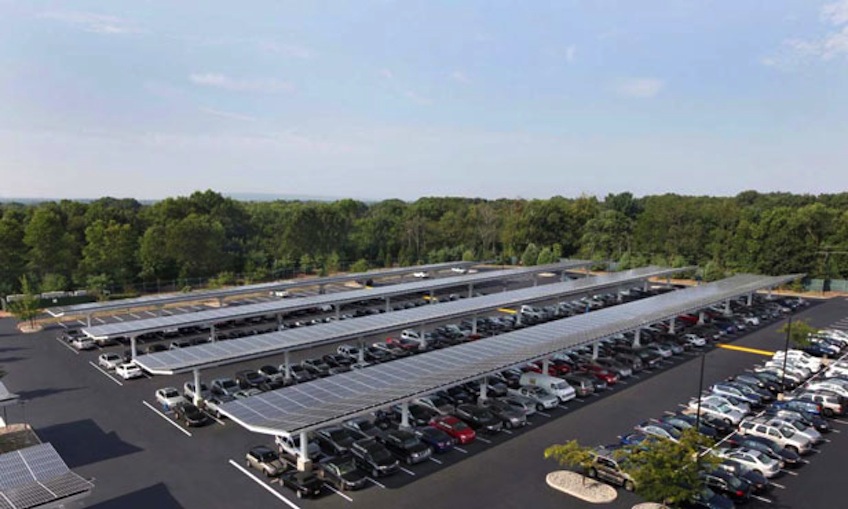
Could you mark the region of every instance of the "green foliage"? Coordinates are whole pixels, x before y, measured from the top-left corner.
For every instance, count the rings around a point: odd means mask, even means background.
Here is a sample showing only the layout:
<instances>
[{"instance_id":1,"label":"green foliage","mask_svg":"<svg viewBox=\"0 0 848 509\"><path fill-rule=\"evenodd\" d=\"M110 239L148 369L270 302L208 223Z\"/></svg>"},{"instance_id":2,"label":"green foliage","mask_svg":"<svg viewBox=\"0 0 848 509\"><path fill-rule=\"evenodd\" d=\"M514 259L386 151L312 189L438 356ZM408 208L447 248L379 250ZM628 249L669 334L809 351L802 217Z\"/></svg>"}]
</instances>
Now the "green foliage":
<instances>
[{"instance_id":1,"label":"green foliage","mask_svg":"<svg viewBox=\"0 0 848 509\"><path fill-rule=\"evenodd\" d=\"M210 279L207 285L212 288L218 288L235 285L237 281L236 275L231 271L225 271L218 273L215 277Z\"/></svg>"},{"instance_id":2,"label":"green foliage","mask_svg":"<svg viewBox=\"0 0 848 509\"><path fill-rule=\"evenodd\" d=\"M24 274L20 279L20 285L22 297L18 300L13 301L9 303L9 311L20 321L29 321L31 326L34 325L34 320L41 312L39 296L35 292L29 281L29 278Z\"/></svg>"},{"instance_id":3,"label":"green foliage","mask_svg":"<svg viewBox=\"0 0 848 509\"><path fill-rule=\"evenodd\" d=\"M649 501L676 505L691 500L700 488L699 472L716 468L717 460L713 455L701 453L713 445L713 441L691 428L682 432L679 442L663 439L648 440L640 444L626 447L626 458L622 460L623 466L633 478L639 494Z\"/></svg>"},{"instance_id":4,"label":"green foliage","mask_svg":"<svg viewBox=\"0 0 848 509\"><path fill-rule=\"evenodd\" d=\"M541 265L553 263L555 260L551 248L546 246L540 250L536 262L537 265Z\"/></svg>"},{"instance_id":5,"label":"green foliage","mask_svg":"<svg viewBox=\"0 0 848 509\"><path fill-rule=\"evenodd\" d=\"M539 248L533 243L527 245L521 258L521 263L525 266L531 266L536 264L538 260L540 252Z\"/></svg>"},{"instance_id":6,"label":"green foliage","mask_svg":"<svg viewBox=\"0 0 848 509\"><path fill-rule=\"evenodd\" d=\"M109 294L109 289L113 282L107 274L89 275L86 280L86 289L96 295L99 300L106 300Z\"/></svg>"},{"instance_id":7,"label":"green foliage","mask_svg":"<svg viewBox=\"0 0 848 509\"><path fill-rule=\"evenodd\" d=\"M351 272L358 273L365 272L369 270L369 266L368 261L362 258L351 264L350 269Z\"/></svg>"},{"instance_id":8,"label":"green foliage","mask_svg":"<svg viewBox=\"0 0 848 509\"><path fill-rule=\"evenodd\" d=\"M810 325L808 321L804 319L794 319L783 324L777 331L782 334L787 334L788 331L790 343L799 349L810 345L810 335L818 333L819 329Z\"/></svg>"},{"instance_id":9,"label":"green foliage","mask_svg":"<svg viewBox=\"0 0 848 509\"><path fill-rule=\"evenodd\" d=\"M63 291L68 290L69 286L69 281L63 274L49 273L42 277L40 286L39 288L41 292L46 293L46 292Z\"/></svg>"},{"instance_id":10,"label":"green foliage","mask_svg":"<svg viewBox=\"0 0 848 509\"><path fill-rule=\"evenodd\" d=\"M475 261L476 259L474 252L472 250L466 249L467 250L463 251L462 257L462 261Z\"/></svg>"},{"instance_id":11,"label":"green foliage","mask_svg":"<svg viewBox=\"0 0 848 509\"><path fill-rule=\"evenodd\" d=\"M304 254L300 257L299 264L300 270L305 274L311 274L315 267L315 261L312 256L308 254Z\"/></svg>"},{"instance_id":12,"label":"green foliage","mask_svg":"<svg viewBox=\"0 0 848 509\"><path fill-rule=\"evenodd\" d=\"M577 440L572 440L564 444L552 445L545 449L544 454L545 459L552 459L558 462L560 465L574 469L578 469L582 472L587 471L592 465L594 456L592 449L580 445Z\"/></svg>"}]
</instances>

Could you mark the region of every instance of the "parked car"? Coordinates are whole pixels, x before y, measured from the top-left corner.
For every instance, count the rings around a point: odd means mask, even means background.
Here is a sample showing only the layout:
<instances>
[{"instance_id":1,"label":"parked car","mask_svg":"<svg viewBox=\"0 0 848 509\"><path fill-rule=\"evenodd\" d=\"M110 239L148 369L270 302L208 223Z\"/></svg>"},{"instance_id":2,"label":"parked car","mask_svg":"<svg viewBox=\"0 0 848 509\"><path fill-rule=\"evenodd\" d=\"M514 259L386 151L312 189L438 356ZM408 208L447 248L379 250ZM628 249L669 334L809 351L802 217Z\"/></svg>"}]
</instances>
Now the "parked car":
<instances>
[{"instance_id":1,"label":"parked car","mask_svg":"<svg viewBox=\"0 0 848 509\"><path fill-rule=\"evenodd\" d=\"M522 427L527 425L527 420L525 412L516 409L508 403L498 399L490 399L483 401L483 406L497 418L500 419L506 429L510 429Z\"/></svg>"},{"instance_id":2,"label":"parked car","mask_svg":"<svg viewBox=\"0 0 848 509\"><path fill-rule=\"evenodd\" d=\"M294 491L297 498L316 497L321 494L322 488L322 482L313 471L304 472L296 471L292 471L279 476L280 484Z\"/></svg>"},{"instance_id":3,"label":"parked car","mask_svg":"<svg viewBox=\"0 0 848 509\"><path fill-rule=\"evenodd\" d=\"M188 402L179 392L175 387L166 387L155 390L155 399L160 405L166 409L170 409Z\"/></svg>"},{"instance_id":4,"label":"parked car","mask_svg":"<svg viewBox=\"0 0 848 509\"><path fill-rule=\"evenodd\" d=\"M215 417L220 419L226 416L222 415L219 409L220 406L235 399L234 397L226 395L213 395L202 402L204 408L209 412Z\"/></svg>"},{"instance_id":5,"label":"parked car","mask_svg":"<svg viewBox=\"0 0 848 509\"><path fill-rule=\"evenodd\" d=\"M375 423L366 417L359 417L346 421L343 426L357 434L359 438L378 437L384 432Z\"/></svg>"},{"instance_id":6,"label":"parked car","mask_svg":"<svg viewBox=\"0 0 848 509\"><path fill-rule=\"evenodd\" d=\"M780 471L780 466L779 461L772 458L762 452L750 449L739 448L735 449L716 450L716 454L721 458L728 459L738 462L754 471L758 472L769 478L776 476Z\"/></svg>"},{"instance_id":7,"label":"parked car","mask_svg":"<svg viewBox=\"0 0 848 509\"><path fill-rule=\"evenodd\" d=\"M398 471L399 467L399 463L385 447L373 438L364 439L358 440L351 445L350 451L354 458L358 467L371 474L372 477L380 477L390 475Z\"/></svg>"},{"instance_id":8,"label":"parked car","mask_svg":"<svg viewBox=\"0 0 848 509\"><path fill-rule=\"evenodd\" d=\"M543 388L535 386L523 386L517 389L510 389L508 394L514 394L528 398L534 401L537 411L541 411L554 408L559 405L559 399L554 395L549 393Z\"/></svg>"},{"instance_id":9,"label":"parked car","mask_svg":"<svg viewBox=\"0 0 848 509\"><path fill-rule=\"evenodd\" d=\"M92 338L85 336L79 336L71 339L71 345L76 349L81 351L86 350L90 350L96 348L96 344Z\"/></svg>"},{"instance_id":10,"label":"parked car","mask_svg":"<svg viewBox=\"0 0 848 509\"><path fill-rule=\"evenodd\" d=\"M703 477L705 485L714 491L732 500L742 502L749 500L753 488L750 483L746 482L729 472L722 470L716 470L716 471L705 473Z\"/></svg>"},{"instance_id":11,"label":"parked car","mask_svg":"<svg viewBox=\"0 0 848 509\"><path fill-rule=\"evenodd\" d=\"M252 448L246 453L246 463L247 467L256 469L262 472L268 477L276 477L282 474L286 469L286 465L276 451L266 446L259 445Z\"/></svg>"},{"instance_id":12,"label":"parked car","mask_svg":"<svg viewBox=\"0 0 848 509\"><path fill-rule=\"evenodd\" d=\"M233 396L240 388L238 383L231 378L220 378L212 381L211 384L211 390L213 394L220 395Z\"/></svg>"},{"instance_id":13,"label":"parked car","mask_svg":"<svg viewBox=\"0 0 848 509\"><path fill-rule=\"evenodd\" d=\"M586 472L589 477L594 478L623 487L627 491L634 491L636 487L635 483L632 477L621 467L612 450L608 449L599 449L594 452L591 465Z\"/></svg>"},{"instance_id":14,"label":"parked car","mask_svg":"<svg viewBox=\"0 0 848 509\"><path fill-rule=\"evenodd\" d=\"M453 449L455 441L452 437L445 432L432 426L422 426L414 429L415 435L424 443L430 446L435 453L442 453L447 452Z\"/></svg>"},{"instance_id":15,"label":"parked car","mask_svg":"<svg viewBox=\"0 0 848 509\"><path fill-rule=\"evenodd\" d=\"M113 370L120 364L125 362L122 356L118 354L114 353L105 353L98 356L98 365L108 370Z\"/></svg>"},{"instance_id":16,"label":"parked car","mask_svg":"<svg viewBox=\"0 0 848 509\"><path fill-rule=\"evenodd\" d=\"M116 366L115 370L116 374L125 380L127 380L144 377L142 370L138 366L133 363L123 363Z\"/></svg>"},{"instance_id":17,"label":"parked car","mask_svg":"<svg viewBox=\"0 0 848 509\"><path fill-rule=\"evenodd\" d=\"M183 422L188 427L202 426L208 424L210 420L209 416L198 407L191 403L184 403L175 407L174 408L174 419Z\"/></svg>"},{"instance_id":18,"label":"parked car","mask_svg":"<svg viewBox=\"0 0 848 509\"><path fill-rule=\"evenodd\" d=\"M183 394L187 400L193 401L195 393L195 387L193 382L185 382L183 386ZM208 386L204 383L201 382L200 391L200 399L206 399L210 396L210 392Z\"/></svg>"},{"instance_id":19,"label":"parked car","mask_svg":"<svg viewBox=\"0 0 848 509\"><path fill-rule=\"evenodd\" d=\"M446 433L454 439L458 443L464 445L473 442L476 437L476 433L467 423L452 415L438 416L430 421L429 425Z\"/></svg>"},{"instance_id":20,"label":"parked car","mask_svg":"<svg viewBox=\"0 0 848 509\"><path fill-rule=\"evenodd\" d=\"M332 426L320 429L315 432L315 437L320 447L324 453L330 456L337 456L346 454L351 446L359 437L347 428L339 426Z\"/></svg>"},{"instance_id":21,"label":"parked car","mask_svg":"<svg viewBox=\"0 0 848 509\"><path fill-rule=\"evenodd\" d=\"M295 459L299 458L301 454L300 434L282 435L275 437L275 443L280 453ZM321 452L319 445L314 440L308 440L306 450L308 459L313 460L317 459Z\"/></svg>"},{"instance_id":22,"label":"parked car","mask_svg":"<svg viewBox=\"0 0 848 509\"><path fill-rule=\"evenodd\" d=\"M429 445L422 442L413 432L404 430L389 430L378 438L381 443L400 460L410 465L427 460L432 454L432 450Z\"/></svg>"},{"instance_id":23,"label":"parked car","mask_svg":"<svg viewBox=\"0 0 848 509\"><path fill-rule=\"evenodd\" d=\"M346 456L322 459L317 465L317 469L318 477L340 491L350 491L363 488L367 482L367 475L357 467L356 463L352 456Z\"/></svg>"}]
</instances>

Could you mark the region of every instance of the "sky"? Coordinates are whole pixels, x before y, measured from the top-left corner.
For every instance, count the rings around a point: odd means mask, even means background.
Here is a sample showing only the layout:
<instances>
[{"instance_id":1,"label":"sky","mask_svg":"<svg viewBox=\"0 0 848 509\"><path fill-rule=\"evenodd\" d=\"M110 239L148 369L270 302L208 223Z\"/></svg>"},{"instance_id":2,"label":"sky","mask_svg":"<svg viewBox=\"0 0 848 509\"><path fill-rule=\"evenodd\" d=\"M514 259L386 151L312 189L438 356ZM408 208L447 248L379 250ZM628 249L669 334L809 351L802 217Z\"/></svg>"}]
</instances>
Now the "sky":
<instances>
[{"instance_id":1,"label":"sky","mask_svg":"<svg viewBox=\"0 0 848 509\"><path fill-rule=\"evenodd\" d=\"M522 0L394 0L100 1L0 0L0 198L94 198L105 196L156 199L210 189L225 193L262 193L372 199L459 196L491 198L541 198L631 192L637 194L734 195L744 190L826 193L848 191L848 0Z\"/></svg>"}]
</instances>

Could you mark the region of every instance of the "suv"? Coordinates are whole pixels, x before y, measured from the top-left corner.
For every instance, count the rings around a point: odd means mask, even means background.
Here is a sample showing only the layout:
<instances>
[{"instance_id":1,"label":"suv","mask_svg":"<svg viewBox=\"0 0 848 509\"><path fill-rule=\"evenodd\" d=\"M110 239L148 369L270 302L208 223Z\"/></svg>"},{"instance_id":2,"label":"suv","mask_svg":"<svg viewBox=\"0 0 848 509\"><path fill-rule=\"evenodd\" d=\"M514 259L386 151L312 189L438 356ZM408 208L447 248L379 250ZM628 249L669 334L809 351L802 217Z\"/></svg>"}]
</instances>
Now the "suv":
<instances>
[{"instance_id":1,"label":"suv","mask_svg":"<svg viewBox=\"0 0 848 509\"><path fill-rule=\"evenodd\" d=\"M376 477L391 475L399 470L399 463L385 447L380 444L373 438L369 438L356 441L350 446L350 451L358 467Z\"/></svg>"},{"instance_id":2,"label":"suv","mask_svg":"<svg viewBox=\"0 0 848 509\"><path fill-rule=\"evenodd\" d=\"M378 438L388 450L409 465L427 460L432 455L432 449L421 441L414 433L402 430L390 430Z\"/></svg>"},{"instance_id":3,"label":"suv","mask_svg":"<svg viewBox=\"0 0 848 509\"><path fill-rule=\"evenodd\" d=\"M810 451L812 445L811 441L802 435L801 435L783 427L747 419L741 422L739 426L739 433L742 435L748 435L766 438L775 442L785 448L793 450L797 453L801 454Z\"/></svg>"},{"instance_id":4,"label":"suv","mask_svg":"<svg viewBox=\"0 0 848 509\"><path fill-rule=\"evenodd\" d=\"M613 457L612 450L600 449L593 454L592 464L587 471L589 477L594 478L615 484L623 487L628 491L635 491L635 484L633 478L626 472L621 467L617 460Z\"/></svg>"}]
</instances>

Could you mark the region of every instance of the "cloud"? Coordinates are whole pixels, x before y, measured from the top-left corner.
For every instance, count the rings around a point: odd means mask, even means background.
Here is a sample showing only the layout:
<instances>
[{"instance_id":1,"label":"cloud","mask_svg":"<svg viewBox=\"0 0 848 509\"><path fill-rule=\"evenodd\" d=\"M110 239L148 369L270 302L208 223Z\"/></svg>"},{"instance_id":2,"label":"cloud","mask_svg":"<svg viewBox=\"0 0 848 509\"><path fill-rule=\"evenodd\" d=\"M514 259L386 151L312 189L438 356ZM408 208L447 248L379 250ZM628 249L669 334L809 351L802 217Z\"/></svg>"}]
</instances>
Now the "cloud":
<instances>
[{"instance_id":1,"label":"cloud","mask_svg":"<svg viewBox=\"0 0 848 509\"><path fill-rule=\"evenodd\" d=\"M248 92L271 93L292 92L296 88L289 82L273 79L239 79L216 73L196 73L189 76L190 81L196 85L213 87L233 91Z\"/></svg>"},{"instance_id":2,"label":"cloud","mask_svg":"<svg viewBox=\"0 0 848 509\"><path fill-rule=\"evenodd\" d=\"M227 119L245 121L250 122L254 122L258 119L255 117L247 115L210 108L203 107L198 110L204 113L218 117Z\"/></svg>"},{"instance_id":3,"label":"cloud","mask_svg":"<svg viewBox=\"0 0 848 509\"><path fill-rule=\"evenodd\" d=\"M568 63L571 63L575 61L577 49L576 45L571 45L567 46L565 53L565 58Z\"/></svg>"},{"instance_id":4,"label":"cloud","mask_svg":"<svg viewBox=\"0 0 848 509\"><path fill-rule=\"evenodd\" d=\"M143 31L132 26L127 21L115 16L76 11L50 11L41 14L40 17L64 23L81 29L87 32L108 35L124 35L140 33Z\"/></svg>"},{"instance_id":5,"label":"cloud","mask_svg":"<svg viewBox=\"0 0 848 509\"><path fill-rule=\"evenodd\" d=\"M848 57L848 0L840 0L836 2L824 5L820 11L821 21L828 26L828 32L821 36L812 38L792 38L784 40L780 50L773 55L760 59L763 65L786 71L794 70L803 64L812 61L829 61L841 57Z\"/></svg>"},{"instance_id":6,"label":"cloud","mask_svg":"<svg viewBox=\"0 0 848 509\"><path fill-rule=\"evenodd\" d=\"M654 78L627 78L620 81L615 88L615 91L622 96L636 98L652 98L657 96L665 86L664 81Z\"/></svg>"},{"instance_id":7,"label":"cloud","mask_svg":"<svg viewBox=\"0 0 848 509\"><path fill-rule=\"evenodd\" d=\"M821 10L821 16L822 20L836 26L839 26L844 24L848 24L848 0L842 0L823 6Z\"/></svg>"},{"instance_id":8,"label":"cloud","mask_svg":"<svg viewBox=\"0 0 848 509\"><path fill-rule=\"evenodd\" d=\"M383 79L390 80L394 79L394 75L393 73L390 69L384 68L379 70L379 74Z\"/></svg>"},{"instance_id":9,"label":"cloud","mask_svg":"<svg viewBox=\"0 0 848 509\"><path fill-rule=\"evenodd\" d=\"M456 70L450 74L450 78L455 81L459 83L466 84L472 83L470 79L463 71Z\"/></svg>"}]
</instances>

